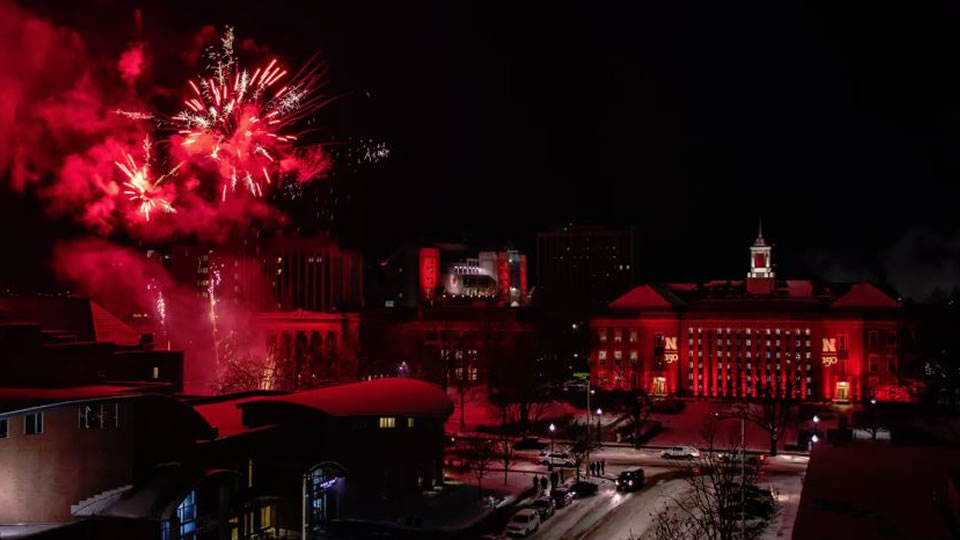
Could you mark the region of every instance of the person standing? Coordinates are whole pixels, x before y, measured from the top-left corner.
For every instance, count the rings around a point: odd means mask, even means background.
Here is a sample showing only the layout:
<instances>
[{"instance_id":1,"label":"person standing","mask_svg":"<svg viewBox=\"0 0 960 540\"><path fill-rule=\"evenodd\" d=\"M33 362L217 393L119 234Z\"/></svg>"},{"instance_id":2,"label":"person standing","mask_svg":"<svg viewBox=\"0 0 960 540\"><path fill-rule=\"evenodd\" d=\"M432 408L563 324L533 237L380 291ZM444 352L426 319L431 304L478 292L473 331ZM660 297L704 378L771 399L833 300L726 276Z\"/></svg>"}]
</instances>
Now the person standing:
<instances>
[{"instance_id":1,"label":"person standing","mask_svg":"<svg viewBox=\"0 0 960 540\"><path fill-rule=\"evenodd\" d=\"M559 473L555 471L554 470L551 474L551 478L550 479L552 488L557 488L559 483Z\"/></svg>"},{"instance_id":2,"label":"person standing","mask_svg":"<svg viewBox=\"0 0 960 540\"><path fill-rule=\"evenodd\" d=\"M534 492L538 494L539 493L539 489L540 483L538 475L533 476L533 486Z\"/></svg>"},{"instance_id":3,"label":"person standing","mask_svg":"<svg viewBox=\"0 0 960 540\"><path fill-rule=\"evenodd\" d=\"M540 478L540 483L541 493L545 495L548 491L547 492L547 487L548 481L546 476L544 476Z\"/></svg>"},{"instance_id":4,"label":"person standing","mask_svg":"<svg viewBox=\"0 0 960 540\"><path fill-rule=\"evenodd\" d=\"M601 475L605 475L605 459L602 459L600 463L601 465Z\"/></svg>"}]
</instances>

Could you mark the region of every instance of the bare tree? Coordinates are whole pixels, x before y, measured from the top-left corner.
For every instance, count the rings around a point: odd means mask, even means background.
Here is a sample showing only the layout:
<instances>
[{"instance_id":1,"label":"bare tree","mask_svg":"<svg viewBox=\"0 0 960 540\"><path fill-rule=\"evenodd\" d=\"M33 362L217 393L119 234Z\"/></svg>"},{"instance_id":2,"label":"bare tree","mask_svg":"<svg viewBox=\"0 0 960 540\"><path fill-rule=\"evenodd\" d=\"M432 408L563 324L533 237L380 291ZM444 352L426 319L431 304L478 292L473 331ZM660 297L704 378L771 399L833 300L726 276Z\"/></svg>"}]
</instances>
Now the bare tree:
<instances>
[{"instance_id":1,"label":"bare tree","mask_svg":"<svg viewBox=\"0 0 960 540\"><path fill-rule=\"evenodd\" d=\"M639 447L640 443L640 438L643 428L653 411L655 400L642 388L638 388L625 394L625 398L618 403L618 408L630 417L630 424L629 428L632 434L634 447Z\"/></svg>"},{"instance_id":2,"label":"bare tree","mask_svg":"<svg viewBox=\"0 0 960 540\"><path fill-rule=\"evenodd\" d=\"M778 451L778 443L784 432L796 419L797 415L791 402L771 397L751 404L747 408L747 418L766 432L770 440L770 456L776 456Z\"/></svg>"},{"instance_id":3,"label":"bare tree","mask_svg":"<svg viewBox=\"0 0 960 540\"><path fill-rule=\"evenodd\" d=\"M497 443L496 453L497 457L504 467L504 485L506 485L508 481L508 472L510 465L514 463L515 457L511 442L505 438L503 438Z\"/></svg>"},{"instance_id":4,"label":"bare tree","mask_svg":"<svg viewBox=\"0 0 960 540\"><path fill-rule=\"evenodd\" d=\"M730 430L723 446L717 446L718 422L712 419L704 427L702 434L707 448L689 464L682 466L684 489L679 495L668 497L668 506L654 517L654 532L656 540L753 540L761 535L776 512L774 499L756 486L758 471L757 466L744 467L739 460L729 458L745 451L739 442L739 430Z\"/></svg>"},{"instance_id":5,"label":"bare tree","mask_svg":"<svg viewBox=\"0 0 960 540\"><path fill-rule=\"evenodd\" d=\"M597 446L597 442L595 438L591 436L589 426L586 424L571 423L567 428L570 445L569 451L574 463L576 470L576 478L579 483L580 479L580 471L581 465L588 461L590 454Z\"/></svg>"},{"instance_id":6,"label":"bare tree","mask_svg":"<svg viewBox=\"0 0 960 540\"><path fill-rule=\"evenodd\" d=\"M497 455L496 450L492 441L488 439L470 439L463 461L463 467L467 470L472 471L478 482L478 496L482 496L482 479L489 470Z\"/></svg>"}]
</instances>

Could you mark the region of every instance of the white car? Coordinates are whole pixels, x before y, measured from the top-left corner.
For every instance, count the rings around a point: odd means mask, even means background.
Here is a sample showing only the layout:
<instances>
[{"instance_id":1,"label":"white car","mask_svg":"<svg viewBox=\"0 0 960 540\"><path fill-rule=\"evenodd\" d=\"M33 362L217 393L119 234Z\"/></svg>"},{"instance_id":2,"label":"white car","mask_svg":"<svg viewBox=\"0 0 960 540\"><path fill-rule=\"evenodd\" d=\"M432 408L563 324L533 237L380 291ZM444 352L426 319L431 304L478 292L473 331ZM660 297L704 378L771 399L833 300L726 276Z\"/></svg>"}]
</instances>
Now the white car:
<instances>
[{"instance_id":1,"label":"white car","mask_svg":"<svg viewBox=\"0 0 960 540\"><path fill-rule=\"evenodd\" d=\"M542 454L538 462L542 465L550 465L564 467L571 467L575 466L575 461L567 452L554 452L552 453Z\"/></svg>"},{"instance_id":2,"label":"white car","mask_svg":"<svg viewBox=\"0 0 960 540\"><path fill-rule=\"evenodd\" d=\"M692 459L700 456L700 452L697 448L689 446L675 446L662 451L661 457L675 459Z\"/></svg>"},{"instance_id":3,"label":"white car","mask_svg":"<svg viewBox=\"0 0 960 540\"><path fill-rule=\"evenodd\" d=\"M538 530L541 522L539 514L537 510L528 508L518 511L507 524L506 531L508 535L512 535L526 536Z\"/></svg>"}]
</instances>

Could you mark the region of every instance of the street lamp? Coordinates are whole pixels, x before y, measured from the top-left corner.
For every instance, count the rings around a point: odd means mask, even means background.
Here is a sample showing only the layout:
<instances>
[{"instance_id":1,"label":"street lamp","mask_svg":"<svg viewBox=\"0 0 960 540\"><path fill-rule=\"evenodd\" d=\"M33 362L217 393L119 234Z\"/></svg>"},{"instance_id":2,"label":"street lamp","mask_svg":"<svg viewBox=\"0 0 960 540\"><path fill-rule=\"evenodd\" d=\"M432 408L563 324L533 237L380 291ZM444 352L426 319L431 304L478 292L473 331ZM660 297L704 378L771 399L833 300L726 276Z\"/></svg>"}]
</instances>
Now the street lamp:
<instances>
[{"instance_id":1,"label":"street lamp","mask_svg":"<svg viewBox=\"0 0 960 540\"><path fill-rule=\"evenodd\" d=\"M812 443L817 443L819 440L818 436L815 434L813 435L812 435L811 439L810 439Z\"/></svg>"},{"instance_id":2,"label":"street lamp","mask_svg":"<svg viewBox=\"0 0 960 540\"><path fill-rule=\"evenodd\" d=\"M816 424L817 422L818 424L820 420L818 416L816 415L814 415L812 419L812 421Z\"/></svg>"},{"instance_id":3,"label":"street lamp","mask_svg":"<svg viewBox=\"0 0 960 540\"><path fill-rule=\"evenodd\" d=\"M597 443L599 444L602 439L601 426L602 415L602 411L601 407L596 409L597 421Z\"/></svg>"},{"instance_id":4,"label":"street lamp","mask_svg":"<svg viewBox=\"0 0 960 540\"><path fill-rule=\"evenodd\" d=\"M870 400L870 403L875 405L877 402L875 398L874 398Z\"/></svg>"},{"instance_id":5,"label":"street lamp","mask_svg":"<svg viewBox=\"0 0 960 540\"><path fill-rule=\"evenodd\" d=\"M554 435L556 428L555 424L553 423L552 422L549 426L550 438L550 449L552 455L554 452Z\"/></svg>"}]
</instances>

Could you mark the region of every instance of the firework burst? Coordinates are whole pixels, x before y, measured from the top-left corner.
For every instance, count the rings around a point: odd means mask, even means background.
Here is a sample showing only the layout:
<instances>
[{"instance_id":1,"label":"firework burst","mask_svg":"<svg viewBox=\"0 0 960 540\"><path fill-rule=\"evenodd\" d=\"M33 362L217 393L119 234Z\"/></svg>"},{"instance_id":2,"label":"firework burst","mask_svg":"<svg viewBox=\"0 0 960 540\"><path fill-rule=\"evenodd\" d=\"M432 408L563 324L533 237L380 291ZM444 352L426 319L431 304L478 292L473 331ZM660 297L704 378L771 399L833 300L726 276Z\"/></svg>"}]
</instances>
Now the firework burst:
<instances>
[{"instance_id":1,"label":"firework burst","mask_svg":"<svg viewBox=\"0 0 960 540\"><path fill-rule=\"evenodd\" d=\"M325 69L313 61L297 74L288 78L288 71L274 59L252 72L240 66L233 53L233 30L228 27L219 46L207 51L207 75L189 81L190 95L184 102L186 107L171 119L180 134L179 145L192 158L214 163L220 179L218 193L222 199L242 187L252 196L261 197L266 186L271 185L279 169L279 162L291 154L299 135L292 133L294 124L327 103L330 99L315 92L325 75Z\"/></svg>"},{"instance_id":2,"label":"firework burst","mask_svg":"<svg viewBox=\"0 0 960 540\"><path fill-rule=\"evenodd\" d=\"M176 173L180 166L179 164L156 180L151 180L149 165L151 145L149 139L145 138L143 143L144 155L144 163L138 166L134 158L128 153L124 154L124 162L116 161L114 162L127 178L123 185L124 189L123 193L127 195L128 199L138 205L138 213L148 222L153 211L158 210L169 213L176 213L176 209L172 205L162 194L160 187L165 179Z\"/></svg>"}]
</instances>

